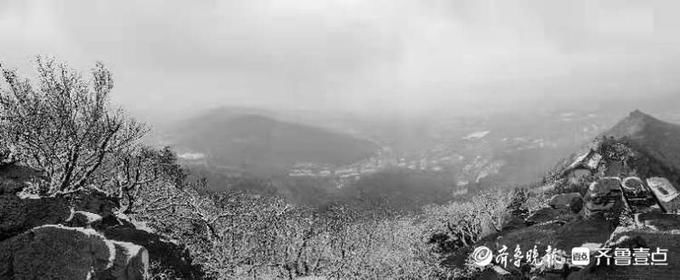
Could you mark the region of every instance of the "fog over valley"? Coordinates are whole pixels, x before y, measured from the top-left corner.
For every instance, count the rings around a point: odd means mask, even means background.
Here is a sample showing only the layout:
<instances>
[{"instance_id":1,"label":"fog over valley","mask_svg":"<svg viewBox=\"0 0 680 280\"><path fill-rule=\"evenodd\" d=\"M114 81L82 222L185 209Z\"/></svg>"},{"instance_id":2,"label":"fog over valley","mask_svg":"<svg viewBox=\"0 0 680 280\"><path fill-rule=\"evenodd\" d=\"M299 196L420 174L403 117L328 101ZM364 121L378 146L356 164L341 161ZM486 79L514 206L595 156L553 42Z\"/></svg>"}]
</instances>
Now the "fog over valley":
<instances>
[{"instance_id":1,"label":"fog over valley","mask_svg":"<svg viewBox=\"0 0 680 280\"><path fill-rule=\"evenodd\" d=\"M674 1L567 1L556 3L543 3L539 1L311 1L208 1L188 6L181 1L146 1L142 3L127 1L26 1L10 0L0 3L0 34L4 39L1 54L5 63L29 72L30 60L36 54L54 55L69 62L78 69L90 67L92 61L101 60L116 72L118 92L115 99L140 116L162 119L186 117L216 106L237 106L370 114L427 114L433 110L462 113L504 110L529 110L542 107L580 106L583 100L604 102L619 98L634 99L677 94L678 52L680 22L671 11L678 8Z\"/></svg>"}]
</instances>

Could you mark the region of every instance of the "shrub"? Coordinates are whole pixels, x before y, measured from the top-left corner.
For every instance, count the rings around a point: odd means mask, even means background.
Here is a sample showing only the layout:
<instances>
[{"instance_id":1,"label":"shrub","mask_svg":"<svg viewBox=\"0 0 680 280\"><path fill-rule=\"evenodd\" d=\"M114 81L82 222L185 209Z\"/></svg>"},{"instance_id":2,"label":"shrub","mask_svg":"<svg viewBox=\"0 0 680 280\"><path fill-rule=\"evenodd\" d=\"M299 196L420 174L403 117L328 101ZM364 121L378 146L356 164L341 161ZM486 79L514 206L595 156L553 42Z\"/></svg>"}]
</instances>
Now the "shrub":
<instances>
[{"instance_id":1,"label":"shrub","mask_svg":"<svg viewBox=\"0 0 680 280\"><path fill-rule=\"evenodd\" d=\"M287 279L309 276L321 276L333 279L437 279L444 273L430 247L423 238L425 234L424 224L416 216L387 216L380 212L367 213L341 205L334 205L322 212L288 204L283 199L237 192L211 193L203 191L205 181L189 184L184 188L152 186L147 191L140 194L136 218L147 222L159 231L187 245L195 258L214 278Z\"/></svg>"},{"instance_id":2,"label":"shrub","mask_svg":"<svg viewBox=\"0 0 680 280\"><path fill-rule=\"evenodd\" d=\"M448 204L440 206L431 206L424 209L429 235L431 237L437 237L434 239L430 238L431 241L439 241L436 245L440 254L445 258L449 254L454 254L458 249L472 246L476 242L486 235L494 233L500 232L509 213L512 200L512 194L500 191L487 191L481 193L474 197L468 202L452 202Z\"/></svg>"},{"instance_id":3,"label":"shrub","mask_svg":"<svg viewBox=\"0 0 680 280\"><path fill-rule=\"evenodd\" d=\"M37 57L36 64L38 75L36 83L20 77L16 71L0 67L8 88L0 92L0 131L2 138L9 148L16 152L22 162L41 171L50 179L44 191L49 194L73 191L84 187L91 183L93 176L112 155L132 149L146 132L146 127L124 114L121 110L112 108L108 100L113 84L112 73L98 62L92 70L92 79L89 84L77 72L63 64L58 64L54 60Z\"/></svg>"}]
</instances>

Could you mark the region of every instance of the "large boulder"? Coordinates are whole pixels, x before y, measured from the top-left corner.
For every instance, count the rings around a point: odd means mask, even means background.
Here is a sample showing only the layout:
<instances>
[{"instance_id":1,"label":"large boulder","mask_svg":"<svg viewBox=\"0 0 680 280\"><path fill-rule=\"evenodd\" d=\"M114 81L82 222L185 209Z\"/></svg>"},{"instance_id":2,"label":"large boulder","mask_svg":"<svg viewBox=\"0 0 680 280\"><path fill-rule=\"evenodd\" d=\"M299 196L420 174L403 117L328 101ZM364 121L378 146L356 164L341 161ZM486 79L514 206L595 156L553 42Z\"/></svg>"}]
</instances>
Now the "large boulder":
<instances>
[{"instance_id":1,"label":"large boulder","mask_svg":"<svg viewBox=\"0 0 680 280\"><path fill-rule=\"evenodd\" d=\"M584 206L585 210L584 213L586 217L591 218L597 216L607 216L607 214L618 217L618 213L623 207L623 198L621 188L621 182L619 178L613 177L605 177L593 182L589 187L584 198Z\"/></svg>"},{"instance_id":2,"label":"large boulder","mask_svg":"<svg viewBox=\"0 0 680 280\"><path fill-rule=\"evenodd\" d=\"M58 225L45 225L30 230L0 243L0 279L67 279L71 280L90 279L133 280L146 278L148 267L148 254L143 247L128 243L110 241L92 229L77 228Z\"/></svg>"},{"instance_id":3,"label":"large boulder","mask_svg":"<svg viewBox=\"0 0 680 280\"><path fill-rule=\"evenodd\" d=\"M150 259L159 265L160 269L169 269L183 279L203 279L202 266L192 264L191 256L185 247L164 239L158 234L140 227L114 211L119 205L118 199L96 189L89 190L50 197L23 198L13 191L0 194L0 279L145 279Z\"/></svg>"},{"instance_id":4,"label":"large boulder","mask_svg":"<svg viewBox=\"0 0 680 280\"><path fill-rule=\"evenodd\" d=\"M200 265L192 264L192 258L188 250L184 247L171 241L167 240L156 234L147 230L141 229L129 221L122 220L120 225L108 227L102 230L105 237L113 240L134 243L142 246L148 250L150 261L158 263L161 268L173 270L177 275L183 279L203 279L203 272Z\"/></svg>"},{"instance_id":5,"label":"large boulder","mask_svg":"<svg viewBox=\"0 0 680 280\"><path fill-rule=\"evenodd\" d=\"M148 251L143 247L129 242L111 241L115 249L115 257L111 268L98 274L96 278L103 279L129 280L136 279L148 279L149 257Z\"/></svg>"},{"instance_id":6,"label":"large boulder","mask_svg":"<svg viewBox=\"0 0 680 280\"><path fill-rule=\"evenodd\" d=\"M24 279L88 279L92 277L92 272L103 271L112 267L115 256L115 247L102 236L93 230L77 228L72 228L54 225L48 225L35 228L22 234L0 243L0 279Z\"/></svg>"},{"instance_id":7,"label":"large boulder","mask_svg":"<svg viewBox=\"0 0 680 280\"><path fill-rule=\"evenodd\" d=\"M130 224L119 219L113 212L117 202L103 192L92 190L55 197L22 198L13 193L0 194L0 279L115 279L119 280L136 279L146 279L149 261L148 251L143 247L132 243L110 240L95 230L102 231L111 225L125 225Z\"/></svg>"},{"instance_id":8,"label":"large boulder","mask_svg":"<svg viewBox=\"0 0 680 280\"><path fill-rule=\"evenodd\" d=\"M49 224L65 224L69 219L73 219L72 214L72 207L78 214L76 220L81 218L86 219L99 219L92 215L97 215L102 217L100 223L108 222L112 224L118 224L117 219L114 214L114 210L117 206L117 200L98 190L90 190L86 191L74 193L63 196L31 198L22 198L14 194L10 194L0 195L0 241L19 234L25 231L38 226ZM77 223L69 225L78 226L87 226L82 224ZM91 223L95 221L80 221L87 223Z\"/></svg>"}]
</instances>

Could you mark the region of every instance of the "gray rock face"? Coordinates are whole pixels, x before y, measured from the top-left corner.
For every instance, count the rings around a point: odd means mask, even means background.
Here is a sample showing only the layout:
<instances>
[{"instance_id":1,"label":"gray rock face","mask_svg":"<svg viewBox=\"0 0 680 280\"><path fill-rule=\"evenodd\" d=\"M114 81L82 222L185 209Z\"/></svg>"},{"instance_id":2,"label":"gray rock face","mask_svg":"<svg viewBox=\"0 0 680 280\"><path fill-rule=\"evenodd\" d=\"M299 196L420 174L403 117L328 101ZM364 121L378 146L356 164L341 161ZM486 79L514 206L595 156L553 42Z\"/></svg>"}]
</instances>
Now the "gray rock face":
<instances>
[{"instance_id":1,"label":"gray rock face","mask_svg":"<svg viewBox=\"0 0 680 280\"><path fill-rule=\"evenodd\" d=\"M598 180L589 186L588 193L595 196L605 196L610 195L613 193L621 194L620 184L621 186L621 180L617 177L605 177Z\"/></svg>"},{"instance_id":2,"label":"gray rock face","mask_svg":"<svg viewBox=\"0 0 680 280\"><path fill-rule=\"evenodd\" d=\"M115 249L112 243L106 241L104 237L91 230L52 225L48 225L35 228L0 244L0 264L0 278L5 279L87 279L92 276L92 272L103 271L111 267L115 253Z\"/></svg>"},{"instance_id":3,"label":"gray rock face","mask_svg":"<svg viewBox=\"0 0 680 280\"><path fill-rule=\"evenodd\" d=\"M191 263L192 258L187 249L179 245L164 239L157 235L147 231L138 229L134 226L130 224L124 224L124 225L109 227L103 230L102 233L111 240L138 244L147 249L153 261L158 261L163 267L170 268L177 272L182 279L203 279L203 274L200 266Z\"/></svg>"},{"instance_id":4,"label":"gray rock face","mask_svg":"<svg viewBox=\"0 0 680 280\"><path fill-rule=\"evenodd\" d=\"M118 220L113 213L114 202L98 193L86 193L63 197L32 199L23 199L14 194L0 195L0 279L114 279L118 280L143 279L147 277L149 258L148 252L144 247L131 243L111 240L96 231L107 228L103 215L110 220Z\"/></svg>"},{"instance_id":5,"label":"gray rock face","mask_svg":"<svg viewBox=\"0 0 680 280\"><path fill-rule=\"evenodd\" d=\"M111 241L115 249L115 257L111 268L97 275L99 279L112 279L121 280L144 279L148 278L147 271L148 271L149 257L148 251L143 247L132 243L116 241Z\"/></svg>"},{"instance_id":6,"label":"gray rock face","mask_svg":"<svg viewBox=\"0 0 680 280\"><path fill-rule=\"evenodd\" d=\"M143 247L128 243L116 242L108 240L102 235L91 229L76 228L57 225L45 225L30 230L0 243L0 279L14 279L18 280L29 279L109 279L122 280L145 279L148 267L148 254Z\"/></svg>"},{"instance_id":7,"label":"gray rock face","mask_svg":"<svg viewBox=\"0 0 680 280\"><path fill-rule=\"evenodd\" d=\"M526 225L532 225L555 222L553 223L563 224L567 222L572 220L577 217L570 209L560 208L562 209L558 209L547 207L540 209L528 217L525 221Z\"/></svg>"},{"instance_id":8,"label":"gray rock face","mask_svg":"<svg viewBox=\"0 0 680 280\"><path fill-rule=\"evenodd\" d=\"M571 193L559 194L553 196L550 200L549 204L552 208L559 209L569 209L576 213L580 211L583 206L583 199L580 193L576 192Z\"/></svg>"},{"instance_id":9,"label":"gray rock face","mask_svg":"<svg viewBox=\"0 0 680 280\"><path fill-rule=\"evenodd\" d=\"M617 210L620 210L623 206L623 198L620 185L621 183L620 179L615 177L605 177L591 184L584 198L585 216L589 218L607 213L610 213L614 216L618 216Z\"/></svg>"},{"instance_id":10,"label":"gray rock face","mask_svg":"<svg viewBox=\"0 0 680 280\"><path fill-rule=\"evenodd\" d=\"M70 207L74 207L78 214L76 219L85 219L78 224L69 224L75 226L85 226L96 221L86 221L89 219L96 219L91 215L97 215L103 217L111 217L114 209L116 205L114 200L108 197L103 193L95 191L73 194L67 197L45 197L38 199L23 199L13 194L0 195L0 241L21 233L35 227L48 224L64 224L67 220L72 219Z\"/></svg>"}]
</instances>

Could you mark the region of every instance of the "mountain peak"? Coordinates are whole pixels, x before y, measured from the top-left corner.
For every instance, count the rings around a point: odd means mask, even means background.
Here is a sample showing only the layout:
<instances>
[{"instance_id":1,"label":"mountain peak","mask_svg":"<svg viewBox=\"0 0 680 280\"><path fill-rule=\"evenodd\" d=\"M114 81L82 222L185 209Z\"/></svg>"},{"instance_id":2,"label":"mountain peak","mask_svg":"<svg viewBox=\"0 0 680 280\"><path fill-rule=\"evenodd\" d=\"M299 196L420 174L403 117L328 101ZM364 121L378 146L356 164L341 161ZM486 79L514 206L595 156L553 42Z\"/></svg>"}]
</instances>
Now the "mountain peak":
<instances>
[{"instance_id":1,"label":"mountain peak","mask_svg":"<svg viewBox=\"0 0 680 280\"><path fill-rule=\"evenodd\" d=\"M623 137L632 138L642 136L643 132L652 127L662 127L667 124L639 110L634 110L636 111L631 112L628 116L620 121L613 127L603 135L618 138L625 138Z\"/></svg>"},{"instance_id":2,"label":"mountain peak","mask_svg":"<svg viewBox=\"0 0 680 280\"><path fill-rule=\"evenodd\" d=\"M639 150L653 157L658 161L664 163L665 166L671 166L677 170L680 170L680 142L676 141L680 138L680 125L666 122L644 113L639 110L635 110L609 130L601 135L607 137L612 137L619 140L625 140L628 144L632 144Z\"/></svg>"},{"instance_id":3,"label":"mountain peak","mask_svg":"<svg viewBox=\"0 0 680 280\"><path fill-rule=\"evenodd\" d=\"M658 120L650 115L643 112L638 109L637 109L633 111L632 111L626 119L631 120L645 121L650 120L658 121Z\"/></svg>"}]
</instances>

